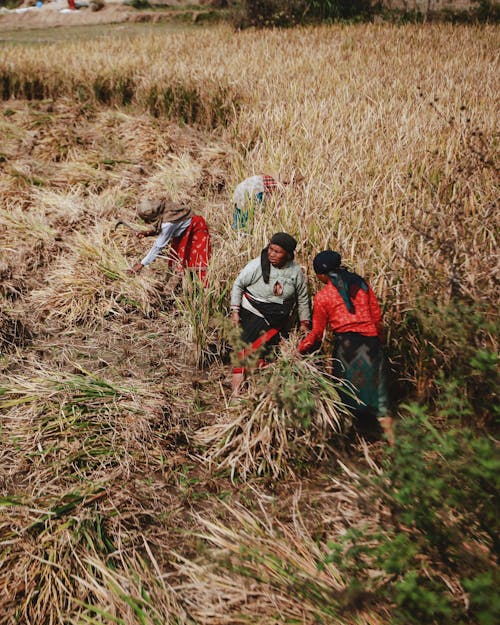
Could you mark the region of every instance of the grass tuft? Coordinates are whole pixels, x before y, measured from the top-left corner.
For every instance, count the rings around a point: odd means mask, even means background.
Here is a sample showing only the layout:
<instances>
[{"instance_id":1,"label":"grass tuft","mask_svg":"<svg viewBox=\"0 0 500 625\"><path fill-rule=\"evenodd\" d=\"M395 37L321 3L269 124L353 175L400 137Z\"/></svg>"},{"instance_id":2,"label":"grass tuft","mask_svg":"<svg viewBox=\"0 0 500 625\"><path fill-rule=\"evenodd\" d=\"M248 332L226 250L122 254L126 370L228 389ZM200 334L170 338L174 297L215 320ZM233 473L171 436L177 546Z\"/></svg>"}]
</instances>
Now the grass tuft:
<instances>
[{"instance_id":1,"label":"grass tuft","mask_svg":"<svg viewBox=\"0 0 500 625\"><path fill-rule=\"evenodd\" d=\"M251 474L277 477L291 475L298 471L306 471L309 466L323 458L329 444L335 436L346 432L350 424L349 413L340 400L337 388L339 381L327 375L311 361L299 359L289 347L288 353L283 354L269 368L259 371L251 380L248 392L238 400L233 400L214 424L201 429L196 434L196 441L207 448L204 458L219 469L229 469L233 478L237 476L244 479Z\"/></svg>"}]
</instances>

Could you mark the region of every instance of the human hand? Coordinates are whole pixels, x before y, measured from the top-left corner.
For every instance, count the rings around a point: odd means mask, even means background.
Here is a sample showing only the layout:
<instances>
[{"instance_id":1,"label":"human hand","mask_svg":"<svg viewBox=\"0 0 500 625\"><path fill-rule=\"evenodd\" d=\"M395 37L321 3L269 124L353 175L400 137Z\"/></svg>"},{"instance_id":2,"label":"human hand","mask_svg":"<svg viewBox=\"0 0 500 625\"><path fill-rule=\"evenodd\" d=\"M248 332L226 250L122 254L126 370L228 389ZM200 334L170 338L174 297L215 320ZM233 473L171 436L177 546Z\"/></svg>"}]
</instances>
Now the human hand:
<instances>
[{"instance_id":1,"label":"human hand","mask_svg":"<svg viewBox=\"0 0 500 625\"><path fill-rule=\"evenodd\" d=\"M240 323L240 316L238 311L234 310L231 313L231 321L234 327L238 327Z\"/></svg>"},{"instance_id":2,"label":"human hand","mask_svg":"<svg viewBox=\"0 0 500 625\"><path fill-rule=\"evenodd\" d=\"M308 334L310 329L310 324L309 320L304 320L300 322L300 327L301 333L306 334Z\"/></svg>"},{"instance_id":3,"label":"human hand","mask_svg":"<svg viewBox=\"0 0 500 625\"><path fill-rule=\"evenodd\" d=\"M137 262L131 268L127 270L127 274L131 275L135 275L137 274L143 269L144 265L141 264L143 263Z\"/></svg>"},{"instance_id":4,"label":"human hand","mask_svg":"<svg viewBox=\"0 0 500 625\"><path fill-rule=\"evenodd\" d=\"M142 239L142 238L151 236L156 233L153 231L147 230L149 231L140 230L139 231L135 231L135 236L140 239Z\"/></svg>"}]
</instances>

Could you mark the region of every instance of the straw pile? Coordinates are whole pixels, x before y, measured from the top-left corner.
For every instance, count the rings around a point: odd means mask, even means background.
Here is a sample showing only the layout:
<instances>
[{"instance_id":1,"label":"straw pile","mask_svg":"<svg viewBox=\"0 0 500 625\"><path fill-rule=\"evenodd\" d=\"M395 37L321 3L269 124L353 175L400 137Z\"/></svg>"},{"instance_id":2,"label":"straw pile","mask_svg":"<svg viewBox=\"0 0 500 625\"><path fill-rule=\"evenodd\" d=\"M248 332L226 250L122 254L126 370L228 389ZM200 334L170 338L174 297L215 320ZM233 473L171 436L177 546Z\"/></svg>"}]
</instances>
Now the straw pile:
<instances>
[{"instance_id":1,"label":"straw pile","mask_svg":"<svg viewBox=\"0 0 500 625\"><path fill-rule=\"evenodd\" d=\"M271 367L267 368L251 379L249 392L239 400L234 400L219 417L215 416L217 422L197 432L195 440L208 449L204 456L207 461L219 469L229 468L232 478L237 476L244 480L249 474L267 475L273 478L294 475L295 471L307 470L324 456L329 442L334 442L335 435L341 435L348 431L351 421L348 411L343 407L337 389L341 382L329 376L311 362L302 360L293 354L293 345L283 346L283 354ZM337 437L336 445L340 444L341 437Z\"/></svg>"}]
</instances>

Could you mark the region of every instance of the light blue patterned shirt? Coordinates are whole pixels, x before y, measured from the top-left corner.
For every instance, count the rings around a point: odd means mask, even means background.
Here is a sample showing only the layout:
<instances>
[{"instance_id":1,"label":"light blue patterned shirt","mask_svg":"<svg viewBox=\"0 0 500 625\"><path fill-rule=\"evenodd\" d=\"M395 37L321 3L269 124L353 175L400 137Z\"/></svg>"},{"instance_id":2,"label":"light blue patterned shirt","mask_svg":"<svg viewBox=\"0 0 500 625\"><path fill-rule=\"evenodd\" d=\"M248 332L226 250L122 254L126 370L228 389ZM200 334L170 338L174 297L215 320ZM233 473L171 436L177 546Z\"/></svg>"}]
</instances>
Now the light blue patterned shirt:
<instances>
[{"instance_id":1,"label":"light blue patterned shirt","mask_svg":"<svg viewBox=\"0 0 500 625\"><path fill-rule=\"evenodd\" d=\"M179 237L183 235L191 223L191 217L187 220L175 223L169 222L162 223L161 231L154 244L146 256L142 259L141 264L145 266L150 264L155 260L162 250L171 240L173 238Z\"/></svg>"}]
</instances>

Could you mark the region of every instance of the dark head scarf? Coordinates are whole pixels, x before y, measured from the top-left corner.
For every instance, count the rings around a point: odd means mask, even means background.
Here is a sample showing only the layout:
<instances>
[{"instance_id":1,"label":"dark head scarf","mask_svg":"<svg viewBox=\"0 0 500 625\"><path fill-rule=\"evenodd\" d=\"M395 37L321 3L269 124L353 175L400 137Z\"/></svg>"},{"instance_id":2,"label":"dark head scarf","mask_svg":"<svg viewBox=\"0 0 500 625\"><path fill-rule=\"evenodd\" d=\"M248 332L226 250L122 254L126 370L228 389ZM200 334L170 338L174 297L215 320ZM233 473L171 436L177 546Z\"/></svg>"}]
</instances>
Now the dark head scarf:
<instances>
[{"instance_id":1,"label":"dark head scarf","mask_svg":"<svg viewBox=\"0 0 500 625\"><path fill-rule=\"evenodd\" d=\"M294 252L298 242L290 235L284 232L280 232L274 234L271 238L268 246L263 249L261 253L261 263L262 275L265 283L268 284L270 277L270 263L268 255L268 247L272 244L277 245L284 249L288 254L290 260L294 260Z\"/></svg>"},{"instance_id":2,"label":"dark head scarf","mask_svg":"<svg viewBox=\"0 0 500 625\"><path fill-rule=\"evenodd\" d=\"M359 275L350 272L341 265L341 257L339 253L331 250L327 250L319 253L314 259L313 267L316 274L320 274L327 275L332 285L336 288L343 300L348 310L351 314L355 312L355 308L350 296L351 285L362 289L368 292L368 286L364 280Z\"/></svg>"}]
</instances>

